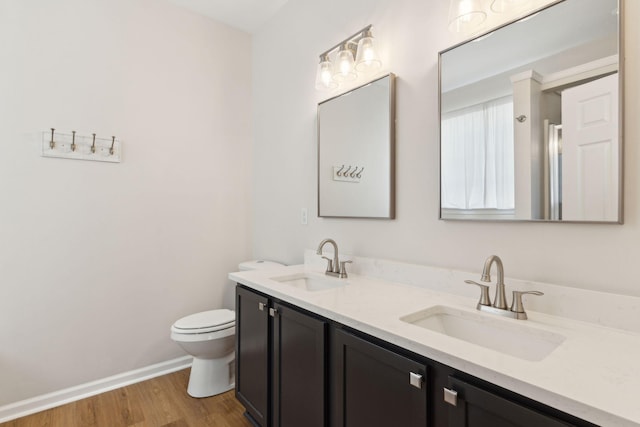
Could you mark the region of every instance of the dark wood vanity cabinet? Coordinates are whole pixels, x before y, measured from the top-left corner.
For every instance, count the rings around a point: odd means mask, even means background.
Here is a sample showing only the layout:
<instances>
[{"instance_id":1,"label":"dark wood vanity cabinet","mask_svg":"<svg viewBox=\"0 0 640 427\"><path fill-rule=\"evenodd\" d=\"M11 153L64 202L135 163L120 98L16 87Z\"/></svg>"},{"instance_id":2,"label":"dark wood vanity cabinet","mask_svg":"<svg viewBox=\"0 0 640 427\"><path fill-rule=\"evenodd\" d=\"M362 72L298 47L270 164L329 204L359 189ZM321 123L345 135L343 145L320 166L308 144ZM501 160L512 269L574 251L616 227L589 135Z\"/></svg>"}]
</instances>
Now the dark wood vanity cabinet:
<instances>
[{"instance_id":1,"label":"dark wood vanity cabinet","mask_svg":"<svg viewBox=\"0 0 640 427\"><path fill-rule=\"evenodd\" d=\"M236 396L246 409L249 418L259 427L511 427L598 427L590 423L394 345L239 285L236 294Z\"/></svg>"},{"instance_id":2,"label":"dark wood vanity cabinet","mask_svg":"<svg viewBox=\"0 0 640 427\"><path fill-rule=\"evenodd\" d=\"M331 427L387 427L392 426L415 427L427 427L428 392L427 364L410 359L366 340L341 329L333 328L331 332Z\"/></svg>"},{"instance_id":3,"label":"dark wood vanity cabinet","mask_svg":"<svg viewBox=\"0 0 640 427\"><path fill-rule=\"evenodd\" d=\"M277 302L267 297L238 286L236 292L236 396L246 409L253 422L261 427L326 427L326 361L327 321L311 315L289 305Z\"/></svg>"},{"instance_id":4,"label":"dark wood vanity cabinet","mask_svg":"<svg viewBox=\"0 0 640 427\"><path fill-rule=\"evenodd\" d=\"M538 410L530 406L502 396L500 394L450 375L448 388L444 390L444 395L448 395L449 404L448 409L449 427L482 427L486 426L499 427L558 427L581 426L593 426L592 424L579 420L572 421L568 415L564 414L566 419L562 420L549 413Z\"/></svg>"},{"instance_id":5,"label":"dark wood vanity cabinet","mask_svg":"<svg viewBox=\"0 0 640 427\"><path fill-rule=\"evenodd\" d=\"M273 416L273 427L326 427L326 348L327 322L303 313L287 305L274 303L273 324L273 358L272 369L273 398L272 402Z\"/></svg>"},{"instance_id":6,"label":"dark wood vanity cabinet","mask_svg":"<svg viewBox=\"0 0 640 427\"><path fill-rule=\"evenodd\" d=\"M240 287L236 287L236 383L235 392L237 398L245 408L248 414L258 426L266 427L269 419L269 406L270 402L269 393L270 352L269 339L269 319L268 315L269 299Z\"/></svg>"}]
</instances>

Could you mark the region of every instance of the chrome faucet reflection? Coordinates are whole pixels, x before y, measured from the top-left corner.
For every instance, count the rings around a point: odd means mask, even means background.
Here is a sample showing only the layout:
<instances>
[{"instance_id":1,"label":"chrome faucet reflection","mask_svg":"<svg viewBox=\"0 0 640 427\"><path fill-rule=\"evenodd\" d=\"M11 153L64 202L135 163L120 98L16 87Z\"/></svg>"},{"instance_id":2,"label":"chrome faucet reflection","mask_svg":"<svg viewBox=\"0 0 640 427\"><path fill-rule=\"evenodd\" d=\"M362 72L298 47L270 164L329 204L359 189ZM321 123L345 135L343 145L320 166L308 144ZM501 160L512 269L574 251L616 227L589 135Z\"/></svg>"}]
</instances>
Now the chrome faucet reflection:
<instances>
[{"instance_id":1,"label":"chrome faucet reflection","mask_svg":"<svg viewBox=\"0 0 640 427\"><path fill-rule=\"evenodd\" d=\"M347 278L348 276L346 270L345 264L353 262L349 260L340 262L339 259L338 248L337 243L332 239L328 238L321 241L317 249L317 254L322 256L323 259L327 260L327 268L324 274L341 278ZM321 255L323 255L323 248L328 242L333 246L334 254L333 260Z\"/></svg>"},{"instance_id":2,"label":"chrome faucet reflection","mask_svg":"<svg viewBox=\"0 0 640 427\"><path fill-rule=\"evenodd\" d=\"M496 290L493 305L489 296L489 286L470 280L465 280L465 283L472 284L480 287L481 291L480 299L476 307L479 310L507 317L523 320L528 319L522 301L522 296L526 294L541 296L544 293L537 291L513 291L512 305L507 309L506 295L504 279L504 270L502 260L496 255L492 255L486 258L481 278L482 282L491 282L490 270L493 264L496 264L497 274Z\"/></svg>"}]
</instances>

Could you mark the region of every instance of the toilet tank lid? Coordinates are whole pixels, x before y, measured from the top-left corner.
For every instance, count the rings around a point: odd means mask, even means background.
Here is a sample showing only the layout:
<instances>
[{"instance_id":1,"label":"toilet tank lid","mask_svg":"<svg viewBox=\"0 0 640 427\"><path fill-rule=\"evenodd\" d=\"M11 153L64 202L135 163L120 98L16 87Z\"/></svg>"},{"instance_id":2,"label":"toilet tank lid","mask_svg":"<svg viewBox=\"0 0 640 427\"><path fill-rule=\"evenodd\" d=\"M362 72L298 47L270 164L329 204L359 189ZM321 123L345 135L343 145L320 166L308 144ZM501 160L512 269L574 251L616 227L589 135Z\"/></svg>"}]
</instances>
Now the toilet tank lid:
<instances>
[{"instance_id":1,"label":"toilet tank lid","mask_svg":"<svg viewBox=\"0 0 640 427\"><path fill-rule=\"evenodd\" d=\"M228 309L219 309L215 310L212 310L196 313L182 318L176 321L173 326L178 329L185 330L189 330L207 328L231 324L235 321L235 312Z\"/></svg>"},{"instance_id":2,"label":"toilet tank lid","mask_svg":"<svg viewBox=\"0 0 640 427\"><path fill-rule=\"evenodd\" d=\"M250 261L246 261L239 264L239 270L242 271L250 270L265 269L284 266L284 264L272 261L264 260L252 260Z\"/></svg>"}]
</instances>

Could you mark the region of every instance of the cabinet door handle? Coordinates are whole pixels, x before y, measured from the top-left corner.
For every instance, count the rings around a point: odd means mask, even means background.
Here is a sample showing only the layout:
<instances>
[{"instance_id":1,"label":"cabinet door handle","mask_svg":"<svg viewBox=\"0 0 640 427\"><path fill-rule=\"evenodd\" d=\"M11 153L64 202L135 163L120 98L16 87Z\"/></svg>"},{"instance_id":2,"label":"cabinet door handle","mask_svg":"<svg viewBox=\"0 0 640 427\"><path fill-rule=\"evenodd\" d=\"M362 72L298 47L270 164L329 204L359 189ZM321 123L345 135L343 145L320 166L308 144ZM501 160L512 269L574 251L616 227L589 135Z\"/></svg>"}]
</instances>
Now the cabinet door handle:
<instances>
[{"instance_id":1,"label":"cabinet door handle","mask_svg":"<svg viewBox=\"0 0 640 427\"><path fill-rule=\"evenodd\" d=\"M445 388L443 389L444 393L444 401L449 404L453 406L457 406L457 391Z\"/></svg>"},{"instance_id":2,"label":"cabinet door handle","mask_svg":"<svg viewBox=\"0 0 640 427\"><path fill-rule=\"evenodd\" d=\"M259 302L258 305L258 307L260 311L264 311L266 307L266 304L261 302Z\"/></svg>"},{"instance_id":3,"label":"cabinet door handle","mask_svg":"<svg viewBox=\"0 0 640 427\"><path fill-rule=\"evenodd\" d=\"M269 313L271 317L275 317L279 314L277 309L271 308L269 309Z\"/></svg>"},{"instance_id":4,"label":"cabinet door handle","mask_svg":"<svg viewBox=\"0 0 640 427\"><path fill-rule=\"evenodd\" d=\"M422 389L423 383L423 375L417 373L411 372L410 373L410 385L415 387L419 389Z\"/></svg>"}]
</instances>

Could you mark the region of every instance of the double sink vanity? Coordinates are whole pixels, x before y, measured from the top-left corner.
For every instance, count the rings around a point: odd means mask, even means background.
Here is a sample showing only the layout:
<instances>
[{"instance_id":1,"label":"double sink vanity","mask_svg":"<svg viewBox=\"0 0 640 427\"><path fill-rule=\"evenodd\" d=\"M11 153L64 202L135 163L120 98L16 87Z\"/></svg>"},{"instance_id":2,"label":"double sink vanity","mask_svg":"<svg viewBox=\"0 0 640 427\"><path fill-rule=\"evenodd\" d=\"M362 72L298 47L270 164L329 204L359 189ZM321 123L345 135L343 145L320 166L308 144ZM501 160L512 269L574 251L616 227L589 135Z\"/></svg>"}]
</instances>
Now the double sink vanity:
<instances>
[{"instance_id":1,"label":"double sink vanity","mask_svg":"<svg viewBox=\"0 0 640 427\"><path fill-rule=\"evenodd\" d=\"M336 243L325 238L316 251L305 252L305 264L270 270L233 273L228 277L238 283L236 295L236 395L247 411L247 417L260 427L459 427L640 426L640 298L505 278L502 260L493 254L477 272L462 272L376 259L350 257L340 260ZM440 219L449 220L622 223L622 103L624 68L621 24L625 15L623 0L569 0L552 2L529 15L439 53L440 169ZM318 105L318 217L395 219L395 75L391 73ZM332 245L333 257L322 253Z\"/></svg>"},{"instance_id":2,"label":"double sink vanity","mask_svg":"<svg viewBox=\"0 0 640 427\"><path fill-rule=\"evenodd\" d=\"M545 284L509 280L505 287L519 300L530 290L545 290L545 296L529 297L501 309L500 288L492 303L487 291L463 283L480 275L382 260L348 257L350 270L333 268L335 261L307 251L304 265L229 274L237 284L237 360L236 395L247 410L248 417L258 426L432 426L640 426L640 406L637 401L640 380L640 335L638 331L618 329L616 314L608 315L600 303L615 296ZM616 308L632 313L640 309L640 298L619 296ZM569 311L558 309L558 295L585 305ZM527 321L517 313L526 307ZM496 257L486 264L497 266L500 259ZM593 314L590 306L600 307L601 313ZM505 276L500 269L498 283ZM490 280L486 270L482 280ZM491 313L503 310L507 315Z\"/></svg>"}]
</instances>

